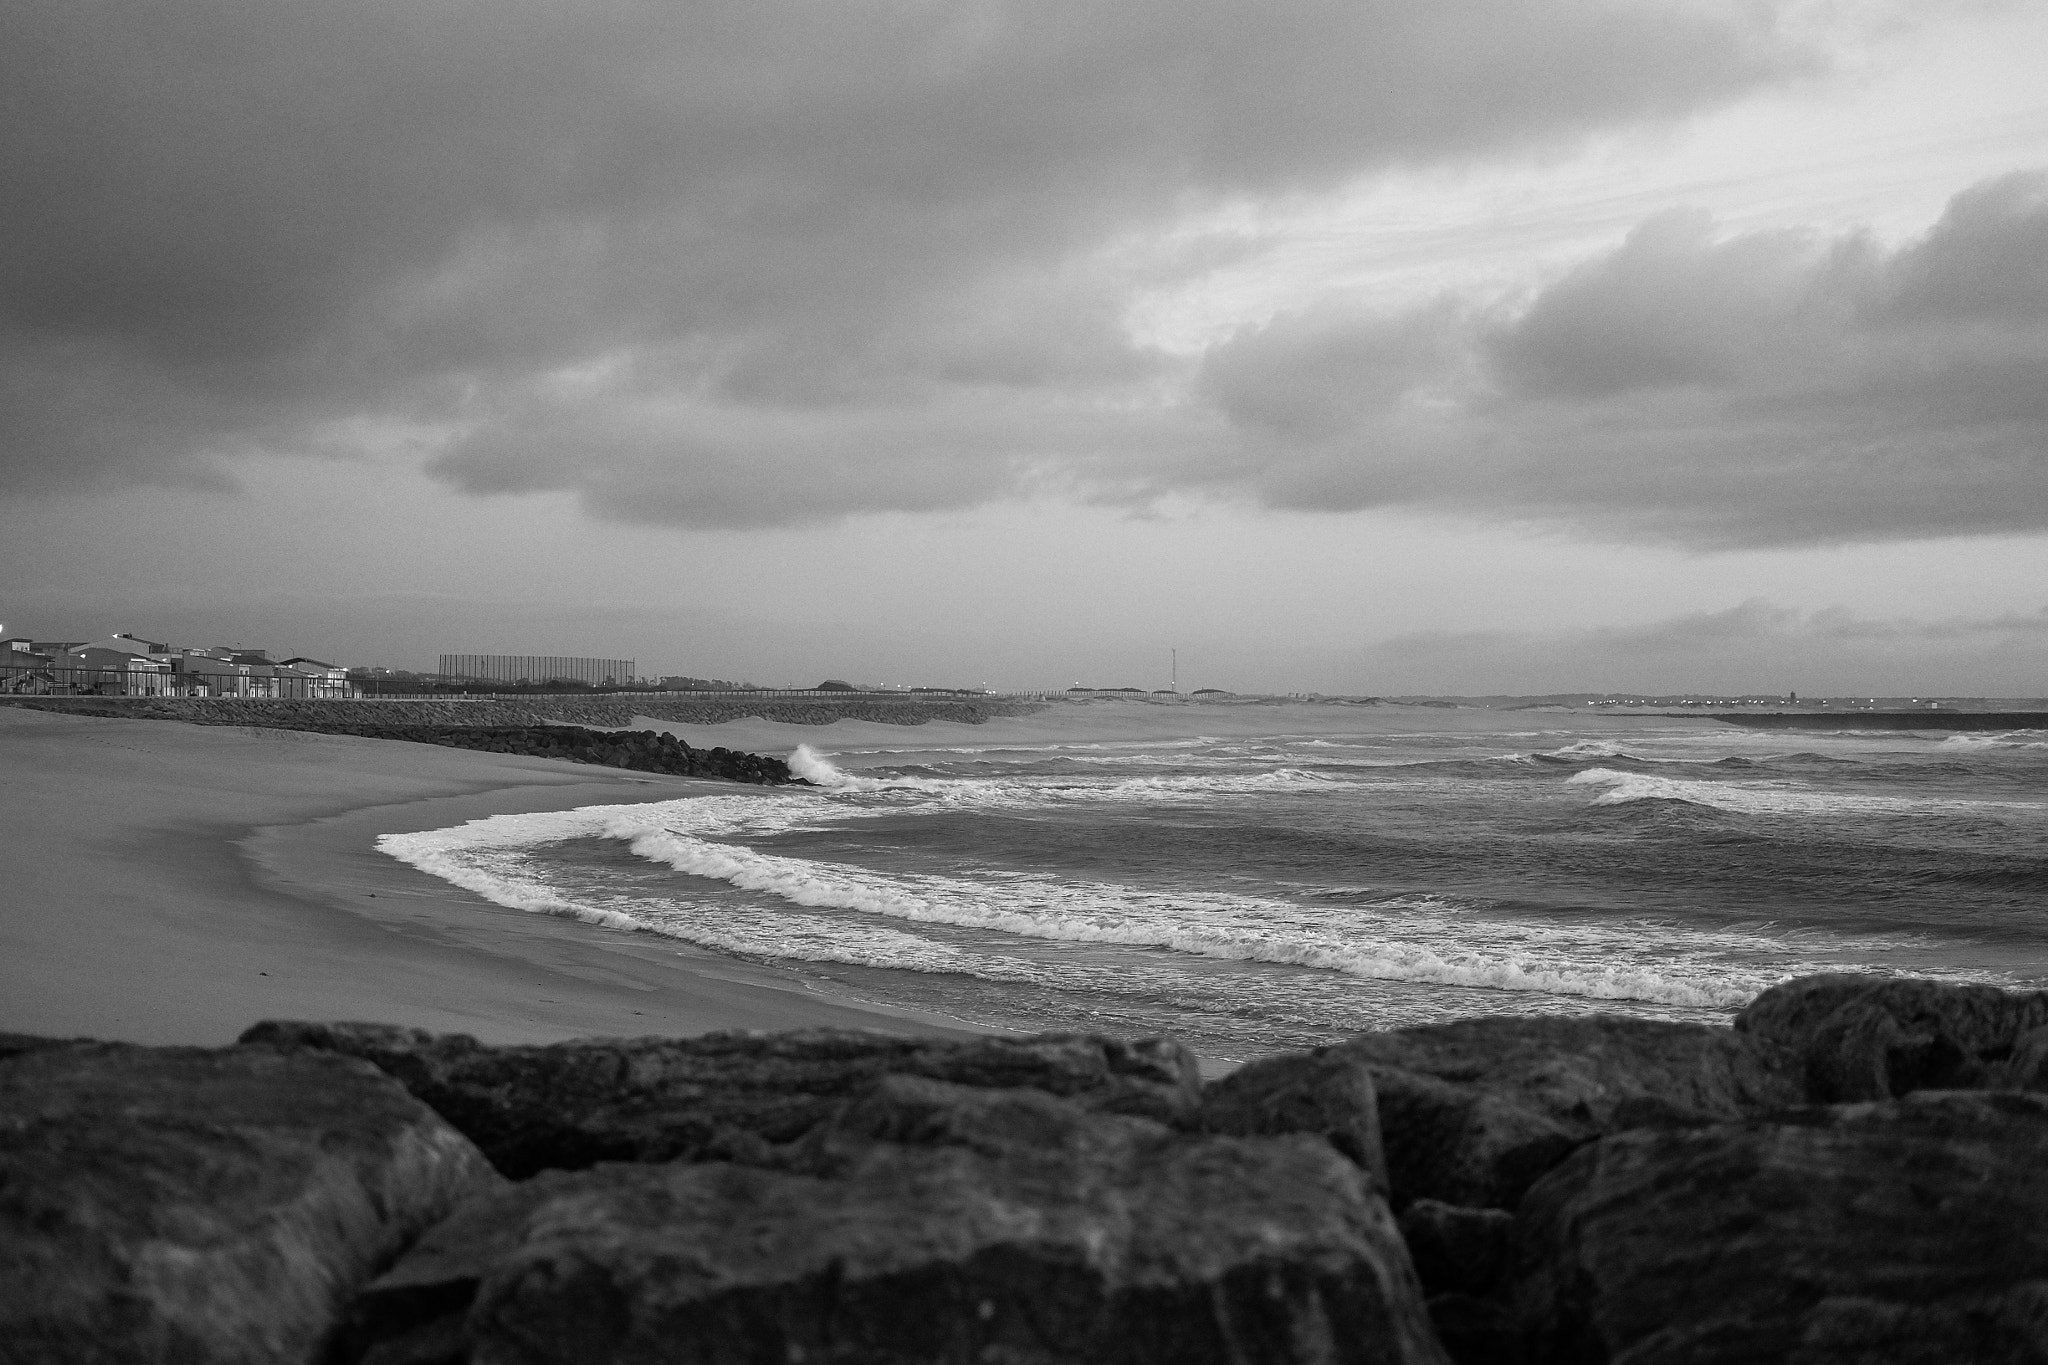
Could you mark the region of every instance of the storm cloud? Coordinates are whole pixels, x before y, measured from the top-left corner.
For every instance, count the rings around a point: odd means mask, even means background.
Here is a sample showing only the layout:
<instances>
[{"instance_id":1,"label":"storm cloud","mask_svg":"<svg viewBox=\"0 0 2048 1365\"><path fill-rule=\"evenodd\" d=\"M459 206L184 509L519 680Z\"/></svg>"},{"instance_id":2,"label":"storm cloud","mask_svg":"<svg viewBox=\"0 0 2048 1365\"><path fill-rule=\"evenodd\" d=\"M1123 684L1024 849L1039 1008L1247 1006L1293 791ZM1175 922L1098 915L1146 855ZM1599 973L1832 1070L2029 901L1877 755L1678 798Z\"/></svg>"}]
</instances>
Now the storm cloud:
<instances>
[{"instance_id":1,"label":"storm cloud","mask_svg":"<svg viewBox=\"0 0 2048 1365\"><path fill-rule=\"evenodd\" d=\"M1814 58L1776 30L1772 7L1607 0L1381 0L1374 4L1030 3L557 4L406 0L279 6L248 0L78 0L12 11L0 74L0 488L19 492L146 482L225 484L223 457L413 452L455 485L481 493L549 488L580 491L597 514L686 524L775 523L877 508L919 509L1050 490L1135 500L1243 463L1242 433L1188 390L1189 364L1133 341L1122 319L1134 278L1179 266L1129 243L1215 205L1326 191L1377 169L1503 153L1703 108L1809 70Z\"/></svg>"}]
</instances>

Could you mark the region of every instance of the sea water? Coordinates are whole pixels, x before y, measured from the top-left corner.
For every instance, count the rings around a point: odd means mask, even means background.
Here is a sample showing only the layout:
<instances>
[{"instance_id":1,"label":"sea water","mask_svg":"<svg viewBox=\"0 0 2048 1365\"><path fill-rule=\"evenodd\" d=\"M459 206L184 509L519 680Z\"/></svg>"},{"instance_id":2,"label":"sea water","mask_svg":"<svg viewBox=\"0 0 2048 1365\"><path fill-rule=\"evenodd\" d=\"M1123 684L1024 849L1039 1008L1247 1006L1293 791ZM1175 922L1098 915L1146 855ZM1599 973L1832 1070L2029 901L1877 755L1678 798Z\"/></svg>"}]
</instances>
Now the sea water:
<instances>
[{"instance_id":1,"label":"sea water","mask_svg":"<svg viewBox=\"0 0 2048 1365\"><path fill-rule=\"evenodd\" d=\"M1849 970L2023 986L2048 986L2048 731L1983 734L1755 732L1717 724L1548 728L1505 712L1499 731L1334 734L926 748L799 749L790 758L814 789L734 788L667 802L507 816L379 840L383 851L502 905L662 936L794 969L830 992L1001 1027L1173 1034L1210 1055L1236 1059L1380 1028L1499 1012L1608 1013L1722 1022L1760 990L1796 974Z\"/></svg>"}]
</instances>

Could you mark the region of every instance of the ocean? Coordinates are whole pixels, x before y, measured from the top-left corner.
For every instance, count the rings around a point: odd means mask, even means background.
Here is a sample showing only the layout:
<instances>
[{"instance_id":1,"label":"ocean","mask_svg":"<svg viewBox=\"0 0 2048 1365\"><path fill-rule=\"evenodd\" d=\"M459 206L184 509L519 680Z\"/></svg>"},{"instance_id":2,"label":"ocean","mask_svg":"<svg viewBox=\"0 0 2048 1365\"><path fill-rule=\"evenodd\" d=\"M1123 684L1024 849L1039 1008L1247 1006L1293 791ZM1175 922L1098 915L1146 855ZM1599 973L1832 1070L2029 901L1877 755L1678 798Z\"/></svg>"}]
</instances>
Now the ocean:
<instances>
[{"instance_id":1,"label":"ocean","mask_svg":"<svg viewBox=\"0 0 2048 1365\"><path fill-rule=\"evenodd\" d=\"M1758 732L1717 724L1496 712L1433 729L1431 711L1404 718L1290 733L1280 712L1274 733L1111 740L999 735L982 745L950 726L939 745L908 726L898 740L796 747L790 762L816 789L735 788L679 800L507 816L379 840L382 851L501 905L659 935L796 970L823 991L1007 1028L1174 1035L1212 1058L1239 1059L1376 1029L1495 1013L1605 1013L1720 1022L1773 982L1816 971L1869 971L2023 987L2048 986L2048 733Z\"/></svg>"}]
</instances>

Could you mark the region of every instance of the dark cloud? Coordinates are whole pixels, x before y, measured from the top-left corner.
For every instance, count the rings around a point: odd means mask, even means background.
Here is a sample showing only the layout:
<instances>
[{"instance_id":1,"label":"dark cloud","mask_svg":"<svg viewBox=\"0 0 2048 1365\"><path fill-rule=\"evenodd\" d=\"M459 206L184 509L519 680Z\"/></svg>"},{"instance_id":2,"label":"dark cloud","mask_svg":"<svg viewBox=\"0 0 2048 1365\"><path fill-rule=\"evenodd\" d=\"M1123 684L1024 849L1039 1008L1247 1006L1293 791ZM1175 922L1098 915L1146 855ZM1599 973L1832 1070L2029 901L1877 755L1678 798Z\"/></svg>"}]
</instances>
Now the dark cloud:
<instances>
[{"instance_id":1,"label":"dark cloud","mask_svg":"<svg viewBox=\"0 0 2048 1365\"><path fill-rule=\"evenodd\" d=\"M1366 4L1041 0L932 6L869 0L668 5L621 0L346 0L307 6L244 0L70 0L10 8L0 77L0 489L216 479L220 453L321 451L351 422L460 434L438 467L461 487L578 489L611 515L762 520L965 501L1062 481L1102 491L1155 486L1157 452L1200 414L1128 431L1163 363L1124 336L1118 290L1088 272L1120 240L1207 204L1329 187L1380 166L1488 153L1701 107L1800 70L1809 59L1771 29L1769 8L1657 0L1381 0Z\"/></svg>"},{"instance_id":2,"label":"dark cloud","mask_svg":"<svg viewBox=\"0 0 2048 1365\"><path fill-rule=\"evenodd\" d=\"M1625 536L1667 538L1708 546L1826 542L2048 528L2048 174L2004 176L1964 192L1923 238L1894 250L1857 235L1830 240L1788 231L1722 238L1705 215L1677 211L1646 222L1614 251L1580 265L1518 308L1439 308L1410 316L1284 317L1234 338L1206 358L1203 391L1243 436L1246 448L1220 480L1244 482L1276 505L1334 510L1399 502L1568 521ZM1408 355L1443 358L1392 392L1374 350L1391 331L1421 330ZM1276 423L1273 408L1337 421Z\"/></svg>"}]
</instances>

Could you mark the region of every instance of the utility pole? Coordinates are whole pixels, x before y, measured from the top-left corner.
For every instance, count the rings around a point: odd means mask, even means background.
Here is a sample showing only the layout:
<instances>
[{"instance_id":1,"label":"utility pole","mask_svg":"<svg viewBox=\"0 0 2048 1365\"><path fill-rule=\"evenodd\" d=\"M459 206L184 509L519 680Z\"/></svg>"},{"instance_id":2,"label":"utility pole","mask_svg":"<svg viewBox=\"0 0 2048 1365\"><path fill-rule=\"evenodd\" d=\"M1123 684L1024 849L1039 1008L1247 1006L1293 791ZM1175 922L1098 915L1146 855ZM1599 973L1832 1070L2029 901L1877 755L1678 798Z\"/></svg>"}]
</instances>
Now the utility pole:
<instances>
[{"instance_id":1,"label":"utility pole","mask_svg":"<svg viewBox=\"0 0 2048 1365\"><path fill-rule=\"evenodd\" d=\"M1172 658L1172 690L1177 694L1178 690L1177 677L1177 648L1170 651Z\"/></svg>"}]
</instances>

